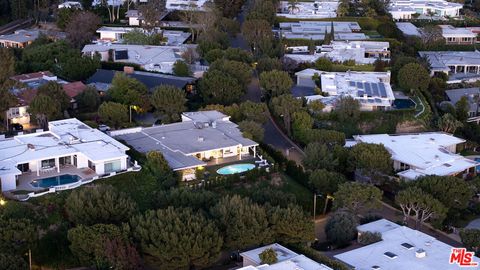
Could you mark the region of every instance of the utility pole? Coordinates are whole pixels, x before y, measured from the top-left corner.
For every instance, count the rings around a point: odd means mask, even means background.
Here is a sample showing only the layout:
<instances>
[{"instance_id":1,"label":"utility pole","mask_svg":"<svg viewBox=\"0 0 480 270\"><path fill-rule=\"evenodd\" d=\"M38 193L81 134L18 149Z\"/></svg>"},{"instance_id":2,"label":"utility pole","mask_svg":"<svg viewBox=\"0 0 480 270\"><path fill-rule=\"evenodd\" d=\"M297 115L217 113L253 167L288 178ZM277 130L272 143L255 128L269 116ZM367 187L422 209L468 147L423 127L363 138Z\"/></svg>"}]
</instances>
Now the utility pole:
<instances>
[{"instance_id":1,"label":"utility pole","mask_svg":"<svg viewBox=\"0 0 480 270\"><path fill-rule=\"evenodd\" d=\"M31 250L30 248L28 253L29 259L29 269L32 270L32 257Z\"/></svg>"}]
</instances>

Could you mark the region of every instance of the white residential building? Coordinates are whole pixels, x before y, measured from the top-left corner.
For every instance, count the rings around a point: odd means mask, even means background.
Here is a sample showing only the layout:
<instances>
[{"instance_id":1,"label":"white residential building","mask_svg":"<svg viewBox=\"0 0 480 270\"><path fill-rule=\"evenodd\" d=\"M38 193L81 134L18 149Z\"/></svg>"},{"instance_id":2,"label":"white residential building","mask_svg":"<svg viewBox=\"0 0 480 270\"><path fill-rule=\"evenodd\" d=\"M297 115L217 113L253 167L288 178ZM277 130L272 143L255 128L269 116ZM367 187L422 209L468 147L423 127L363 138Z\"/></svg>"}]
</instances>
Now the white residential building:
<instances>
[{"instance_id":1,"label":"white residential building","mask_svg":"<svg viewBox=\"0 0 480 270\"><path fill-rule=\"evenodd\" d=\"M60 174L65 167L81 169L89 169L93 175L102 175L127 170L128 164L127 147L97 129L93 129L77 119L73 118L49 122L48 126L49 131L40 130L35 133L20 135L7 139L3 135L0 139L0 174L1 188L3 192L16 189L23 174L31 175L36 180L41 179L44 174L53 172Z\"/></svg>"},{"instance_id":2,"label":"white residential building","mask_svg":"<svg viewBox=\"0 0 480 270\"><path fill-rule=\"evenodd\" d=\"M316 50L313 54L309 54L308 50L308 46L287 47L287 52L292 51L284 55L286 57L294 60L298 63L307 62L315 62L318 58L325 57L335 62L342 62L351 60L355 61L355 64L372 64L378 59L389 61L390 57L389 42L359 41L333 41L328 45L316 46Z\"/></svg>"},{"instance_id":3,"label":"white residential building","mask_svg":"<svg viewBox=\"0 0 480 270\"><path fill-rule=\"evenodd\" d=\"M273 244L261 247L241 253L243 260L243 267L237 270L333 270L333 269L324 265L314 261L306 256L298 254L295 252L279 244L275 243ZM272 249L276 252L277 256L277 263L269 265L262 263L259 255L267 249Z\"/></svg>"},{"instance_id":4,"label":"white residential building","mask_svg":"<svg viewBox=\"0 0 480 270\"><path fill-rule=\"evenodd\" d=\"M334 40L364 40L369 38L364 33L360 33L361 29L360 25L356 22L346 22L316 21L302 21L298 22L281 22L279 25L279 33L283 38L290 39L324 40L325 33L331 33L332 25L334 30Z\"/></svg>"},{"instance_id":5,"label":"white residential building","mask_svg":"<svg viewBox=\"0 0 480 270\"><path fill-rule=\"evenodd\" d=\"M328 0L320 1L316 1L308 2L296 2L294 8L289 1L280 1L279 5L279 9L277 15L279 17L291 18L300 19L311 19L332 18L337 17L337 11L339 4L339 0Z\"/></svg>"},{"instance_id":6,"label":"white residential building","mask_svg":"<svg viewBox=\"0 0 480 270\"><path fill-rule=\"evenodd\" d=\"M381 234L382 240L375 243L333 256L349 265L356 270L397 270L402 269L421 270L452 270L461 269L459 264L449 264L450 255L453 247L442 242L431 236L419 231L382 219L356 227L360 234L366 232L377 232ZM480 262L479 257L473 257L474 262Z\"/></svg>"},{"instance_id":7,"label":"white residential building","mask_svg":"<svg viewBox=\"0 0 480 270\"><path fill-rule=\"evenodd\" d=\"M394 20L409 20L415 17L415 14L419 14L421 17L419 18L431 18L442 19L446 17L459 17L460 11L463 7L463 4L450 2L443 0L392 0L389 7L389 11L391 14ZM430 17L431 14L434 17Z\"/></svg>"},{"instance_id":8,"label":"white residential building","mask_svg":"<svg viewBox=\"0 0 480 270\"><path fill-rule=\"evenodd\" d=\"M124 27L111 27L103 26L96 31L100 36L100 40L114 42L123 43L123 35L136 29L144 30L142 28ZM156 32L163 35L163 37L167 39L162 45L174 46L183 44L191 35L191 33L181 31L169 30L160 30L160 29Z\"/></svg>"},{"instance_id":9,"label":"white residential building","mask_svg":"<svg viewBox=\"0 0 480 270\"><path fill-rule=\"evenodd\" d=\"M140 152L145 153L152 151L160 151L163 155L173 170L182 173L182 180L190 180L195 179L195 169L210 165L220 164L229 159L238 160L256 156L256 147L258 143L244 137L236 124L230 121L230 117L223 114L217 111L201 111L197 112L187 112L182 114L182 122L144 128L140 127L136 128L112 131L111 135L124 141Z\"/></svg>"},{"instance_id":10,"label":"white residential building","mask_svg":"<svg viewBox=\"0 0 480 270\"><path fill-rule=\"evenodd\" d=\"M93 57L98 54L100 55L102 61L108 61L128 63L138 64L139 65L146 70L167 73L172 73L172 69L175 62L179 60L183 62L182 54L189 48L195 49L196 45L163 46L133 45L102 43L92 44L84 46L82 53L88 56Z\"/></svg>"},{"instance_id":11,"label":"white residential building","mask_svg":"<svg viewBox=\"0 0 480 270\"><path fill-rule=\"evenodd\" d=\"M206 8L205 4L209 2L209 0L167 0L166 3L166 9L169 10L195 10L202 11L206 9Z\"/></svg>"},{"instance_id":12,"label":"white residential building","mask_svg":"<svg viewBox=\"0 0 480 270\"><path fill-rule=\"evenodd\" d=\"M477 33L474 33L471 29L467 28L456 28L450 25L441 25L438 27L440 27L442 31L442 35L447 45L470 45L476 43Z\"/></svg>"},{"instance_id":13,"label":"white residential building","mask_svg":"<svg viewBox=\"0 0 480 270\"><path fill-rule=\"evenodd\" d=\"M448 176L459 176L464 177L477 174L475 168L480 165L478 162L466 158L460 155L456 154L457 146L465 142L464 140L442 132L429 132L423 133L392 135L387 134L359 135L354 136L355 143L363 143L382 144L390 153L392 157L394 169L400 177L406 180L414 180L420 177L429 175Z\"/></svg>"},{"instance_id":14,"label":"white residential building","mask_svg":"<svg viewBox=\"0 0 480 270\"><path fill-rule=\"evenodd\" d=\"M476 82L474 81L480 80L480 52L476 51L420 51L418 53L420 57L426 58L430 65L431 77L437 73L446 73L449 77L447 83Z\"/></svg>"},{"instance_id":15,"label":"white residential building","mask_svg":"<svg viewBox=\"0 0 480 270\"><path fill-rule=\"evenodd\" d=\"M319 100L326 105L324 111L330 111L334 109L337 101L343 97L351 97L359 101L362 110L368 111L377 110L386 110L390 109L395 98L390 83L390 72L326 72L313 69L306 69L295 74L297 77L297 86L314 89L317 85L313 78L316 73L321 79L321 91L328 94L326 97L318 94L303 95L308 101ZM299 95L293 95L299 97Z\"/></svg>"}]
</instances>

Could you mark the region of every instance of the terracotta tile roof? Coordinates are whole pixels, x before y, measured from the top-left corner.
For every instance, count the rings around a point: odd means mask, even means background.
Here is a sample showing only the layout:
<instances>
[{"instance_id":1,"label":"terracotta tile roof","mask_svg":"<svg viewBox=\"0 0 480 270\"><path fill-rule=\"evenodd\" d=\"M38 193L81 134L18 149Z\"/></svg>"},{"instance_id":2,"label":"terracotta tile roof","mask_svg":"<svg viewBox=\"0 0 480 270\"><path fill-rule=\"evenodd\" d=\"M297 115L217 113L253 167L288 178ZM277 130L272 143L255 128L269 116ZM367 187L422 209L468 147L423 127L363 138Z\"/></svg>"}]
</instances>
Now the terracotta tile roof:
<instances>
[{"instance_id":1,"label":"terracotta tile roof","mask_svg":"<svg viewBox=\"0 0 480 270\"><path fill-rule=\"evenodd\" d=\"M85 90L87 86L80 81L75 81L77 82L68 83L63 85L63 88L66 93L70 98L74 98Z\"/></svg>"}]
</instances>

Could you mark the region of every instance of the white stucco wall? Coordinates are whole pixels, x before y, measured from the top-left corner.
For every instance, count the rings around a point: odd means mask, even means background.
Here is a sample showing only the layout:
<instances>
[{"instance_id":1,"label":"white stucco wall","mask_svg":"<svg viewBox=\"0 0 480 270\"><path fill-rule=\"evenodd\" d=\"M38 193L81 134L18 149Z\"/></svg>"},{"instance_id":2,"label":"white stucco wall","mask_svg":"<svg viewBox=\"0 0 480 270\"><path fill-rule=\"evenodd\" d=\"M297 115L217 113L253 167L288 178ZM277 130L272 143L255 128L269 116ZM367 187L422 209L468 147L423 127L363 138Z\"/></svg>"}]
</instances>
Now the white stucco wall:
<instances>
[{"instance_id":1,"label":"white stucco wall","mask_svg":"<svg viewBox=\"0 0 480 270\"><path fill-rule=\"evenodd\" d=\"M1 191L7 191L16 189L16 179L15 174L8 174L0 176L1 186Z\"/></svg>"}]
</instances>

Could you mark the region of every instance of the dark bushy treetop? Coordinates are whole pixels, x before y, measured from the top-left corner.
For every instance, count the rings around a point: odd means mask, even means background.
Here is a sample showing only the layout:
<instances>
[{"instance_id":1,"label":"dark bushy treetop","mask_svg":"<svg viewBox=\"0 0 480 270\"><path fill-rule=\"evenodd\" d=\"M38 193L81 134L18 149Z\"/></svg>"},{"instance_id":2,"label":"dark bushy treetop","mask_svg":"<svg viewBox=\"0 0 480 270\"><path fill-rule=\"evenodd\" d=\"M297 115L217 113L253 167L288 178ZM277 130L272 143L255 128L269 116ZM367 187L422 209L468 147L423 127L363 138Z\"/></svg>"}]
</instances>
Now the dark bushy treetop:
<instances>
[{"instance_id":1,"label":"dark bushy treetop","mask_svg":"<svg viewBox=\"0 0 480 270\"><path fill-rule=\"evenodd\" d=\"M325 229L327 240L331 241L336 246L340 247L348 245L357 235L357 230L356 228L358 225L357 221L354 215L351 213L343 211L336 211L330 218L327 222Z\"/></svg>"},{"instance_id":2,"label":"dark bushy treetop","mask_svg":"<svg viewBox=\"0 0 480 270\"><path fill-rule=\"evenodd\" d=\"M337 192L334 193L334 204L335 208L340 209L344 208L356 213L361 209L368 209L366 210L374 209L379 207L382 196L382 191L373 185L356 182L347 182L340 185Z\"/></svg>"},{"instance_id":3,"label":"dark bushy treetop","mask_svg":"<svg viewBox=\"0 0 480 270\"><path fill-rule=\"evenodd\" d=\"M268 218L271 230L273 233L273 240L283 243L303 243L313 241L315 237L315 231L314 224L309 216L306 215L302 208L297 205L289 205L287 208L275 207L268 211Z\"/></svg>"},{"instance_id":4,"label":"dark bushy treetop","mask_svg":"<svg viewBox=\"0 0 480 270\"><path fill-rule=\"evenodd\" d=\"M257 142L262 142L264 137L264 131L265 131L261 124L256 122L252 121L245 120L238 123L238 125L244 137L251 139Z\"/></svg>"},{"instance_id":5,"label":"dark bushy treetop","mask_svg":"<svg viewBox=\"0 0 480 270\"><path fill-rule=\"evenodd\" d=\"M271 233L268 228L268 222L266 212L264 208L258 204L252 203L250 199L246 198L242 198L237 195L232 196L227 196L221 199L215 206L211 208L210 212L216 221L225 238L225 248L240 249L270 242L271 238Z\"/></svg>"},{"instance_id":6,"label":"dark bushy treetop","mask_svg":"<svg viewBox=\"0 0 480 270\"><path fill-rule=\"evenodd\" d=\"M324 169L318 169L313 171L310 175L309 180L311 185L315 188L317 192L324 195L331 195L337 191L338 191L339 186L347 181L344 175L338 172L328 171Z\"/></svg>"},{"instance_id":7,"label":"dark bushy treetop","mask_svg":"<svg viewBox=\"0 0 480 270\"><path fill-rule=\"evenodd\" d=\"M227 105L231 104L240 100L244 93L242 86L235 78L223 72L216 70L212 70L205 73L205 74L199 83L199 91L204 101L208 104L222 104Z\"/></svg>"},{"instance_id":8,"label":"dark bushy treetop","mask_svg":"<svg viewBox=\"0 0 480 270\"><path fill-rule=\"evenodd\" d=\"M173 68L173 74L177 76L186 77L193 75L190 73L192 73L189 66L183 61L179 60L178 60L174 63Z\"/></svg>"},{"instance_id":9,"label":"dark bushy treetop","mask_svg":"<svg viewBox=\"0 0 480 270\"><path fill-rule=\"evenodd\" d=\"M111 87L108 92L108 96L110 97L112 101L120 103L128 106L132 105L139 106L144 109L148 109L148 90L146 86L142 83L134 78L131 78L121 72L117 72L114 77L112 81Z\"/></svg>"},{"instance_id":10,"label":"dark bushy treetop","mask_svg":"<svg viewBox=\"0 0 480 270\"><path fill-rule=\"evenodd\" d=\"M7 219L1 216L0 221L0 228L2 228L0 231L0 253L10 253L23 254L28 251L28 249L31 245L37 238L36 231L33 225L29 219Z\"/></svg>"},{"instance_id":11,"label":"dark bushy treetop","mask_svg":"<svg viewBox=\"0 0 480 270\"><path fill-rule=\"evenodd\" d=\"M180 118L180 114L186 110L185 104L186 100L185 94L183 90L174 86L168 85L160 85L154 89L153 95L151 97L151 103L156 110L158 114L163 114L165 122L169 122L178 121Z\"/></svg>"},{"instance_id":12,"label":"dark bushy treetop","mask_svg":"<svg viewBox=\"0 0 480 270\"><path fill-rule=\"evenodd\" d=\"M392 170L393 166L391 158L391 155L385 147L380 144L376 144L360 143L352 147L350 157L353 165L355 169L358 169L370 175L379 172L385 174L389 174Z\"/></svg>"},{"instance_id":13,"label":"dark bushy treetop","mask_svg":"<svg viewBox=\"0 0 480 270\"><path fill-rule=\"evenodd\" d=\"M478 229L464 229L460 231L460 235L462 242L467 249L471 251L477 252L477 256L480 249L480 230Z\"/></svg>"},{"instance_id":14,"label":"dark bushy treetop","mask_svg":"<svg viewBox=\"0 0 480 270\"><path fill-rule=\"evenodd\" d=\"M365 231L367 232L362 232L358 237L358 242L362 245L369 245L378 242L382 240L382 235L378 232L373 232Z\"/></svg>"},{"instance_id":15,"label":"dark bushy treetop","mask_svg":"<svg viewBox=\"0 0 480 270\"><path fill-rule=\"evenodd\" d=\"M66 201L65 207L70 221L76 224L91 225L99 223L112 224L118 224L129 219L136 211L136 203L125 194L116 190L114 187L106 185L99 185L95 186L76 189L71 193Z\"/></svg>"},{"instance_id":16,"label":"dark bushy treetop","mask_svg":"<svg viewBox=\"0 0 480 270\"><path fill-rule=\"evenodd\" d=\"M422 65L415 63L409 63L402 67L399 71L397 78L400 87L407 91L413 91L414 94L416 90L421 92L427 90L429 85L430 80L430 76L428 72Z\"/></svg>"},{"instance_id":17,"label":"dark bushy treetop","mask_svg":"<svg viewBox=\"0 0 480 270\"><path fill-rule=\"evenodd\" d=\"M323 169L330 170L334 170L338 165L338 160L335 156L335 153L326 145L318 142L314 142L308 144L305 149L305 157L303 163L306 169L310 170Z\"/></svg>"},{"instance_id":18,"label":"dark bushy treetop","mask_svg":"<svg viewBox=\"0 0 480 270\"><path fill-rule=\"evenodd\" d=\"M129 118L127 106L120 103L112 102L105 102L100 105L98 110L98 114L101 120L107 124L117 128L128 122Z\"/></svg>"},{"instance_id":19,"label":"dark bushy treetop","mask_svg":"<svg viewBox=\"0 0 480 270\"><path fill-rule=\"evenodd\" d=\"M0 253L0 269L5 270L27 270L28 266L25 260L21 257L17 255L10 254L4 253Z\"/></svg>"},{"instance_id":20,"label":"dark bushy treetop","mask_svg":"<svg viewBox=\"0 0 480 270\"><path fill-rule=\"evenodd\" d=\"M217 202L217 197L215 193L204 189L194 190L187 188L177 188L166 191L161 191L156 194L155 206L158 208L168 208L168 206L183 207L188 207L195 211L202 209L207 210Z\"/></svg>"},{"instance_id":21,"label":"dark bushy treetop","mask_svg":"<svg viewBox=\"0 0 480 270\"><path fill-rule=\"evenodd\" d=\"M221 236L217 228L212 221L208 221L202 214L194 213L190 208L176 208L171 207L155 211L151 210L132 218L130 222L130 229L134 238L139 244L141 249L146 255L150 256L161 269L187 269L191 267L202 268L208 266L213 262L217 260L221 250L223 241Z\"/></svg>"},{"instance_id":22,"label":"dark bushy treetop","mask_svg":"<svg viewBox=\"0 0 480 270\"><path fill-rule=\"evenodd\" d=\"M260 74L260 85L263 90L265 95L269 97L274 97L279 96L285 94L289 94L293 85L293 82L288 73L284 71L276 70L267 71Z\"/></svg>"}]
</instances>

